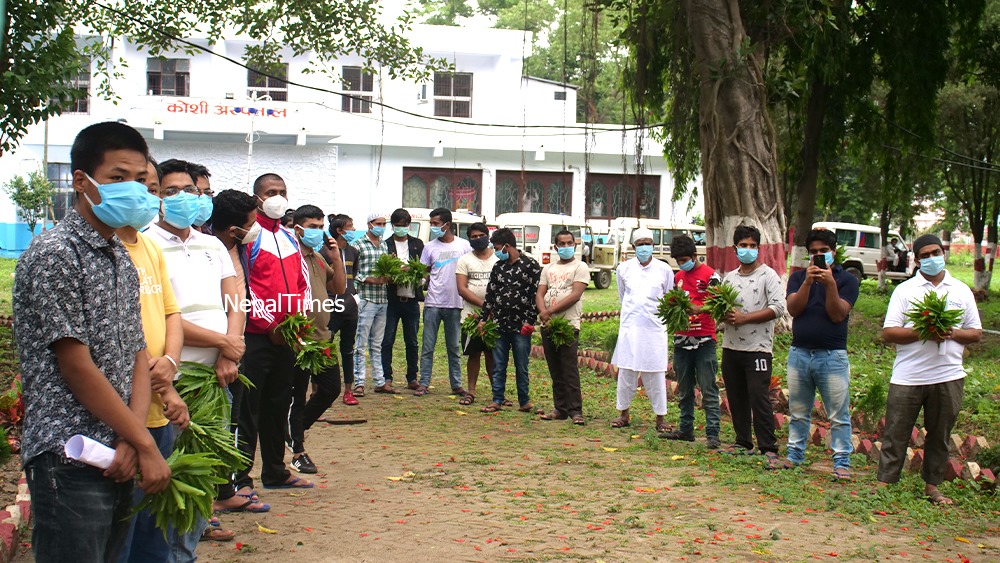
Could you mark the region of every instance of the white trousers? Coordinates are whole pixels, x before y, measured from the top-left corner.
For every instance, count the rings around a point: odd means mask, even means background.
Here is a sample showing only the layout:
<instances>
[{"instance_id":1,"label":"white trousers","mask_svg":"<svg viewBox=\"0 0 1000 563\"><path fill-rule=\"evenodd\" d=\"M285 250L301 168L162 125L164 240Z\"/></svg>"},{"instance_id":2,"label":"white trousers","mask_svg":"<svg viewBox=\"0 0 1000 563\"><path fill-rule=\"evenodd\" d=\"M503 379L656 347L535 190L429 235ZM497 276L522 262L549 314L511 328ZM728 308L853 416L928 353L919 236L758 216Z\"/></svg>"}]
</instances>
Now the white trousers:
<instances>
[{"instance_id":1,"label":"white trousers","mask_svg":"<svg viewBox=\"0 0 1000 563\"><path fill-rule=\"evenodd\" d=\"M620 411L629 409L637 391L641 374L642 384L651 403L654 414L658 416L667 415L667 398L665 372L640 372L623 368L619 368L617 384L617 397L616 408Z\"/></svg>"}]
</instances>

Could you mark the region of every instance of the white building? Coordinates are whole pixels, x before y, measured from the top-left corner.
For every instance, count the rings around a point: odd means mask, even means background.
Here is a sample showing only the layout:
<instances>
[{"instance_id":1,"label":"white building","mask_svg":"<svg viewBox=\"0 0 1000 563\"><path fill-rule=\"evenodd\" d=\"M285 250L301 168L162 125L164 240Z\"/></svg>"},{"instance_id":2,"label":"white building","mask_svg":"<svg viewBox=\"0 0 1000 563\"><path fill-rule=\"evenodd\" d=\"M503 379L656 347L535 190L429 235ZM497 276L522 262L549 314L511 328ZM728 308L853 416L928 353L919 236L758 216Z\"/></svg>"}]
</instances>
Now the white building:
<instances>
[{"instance_id":1,"label":"white building","mask_svg":"<svg viewBox=\"0 0 1000 563\"><path fill-rule=\"evenodd\" d=\"M206 165L212 173L212 188L249 190L254 177L273 171L286 179L291 206L314 203L327 213L342 212L361 220L373 209L389 211L400 206L465 208L489 218L508 211L543 211L599 220L628 215L678 221L669 198L673 190L662 156L662 146L644 135L642 139L643 175L636 176L637 133L612 124L586 127L575 120L577 95L574 87L522 75L522 59L530 53L530 38L520 31L416 25L410 39L431 57L448 59L455 73L436 73L423 85L362 72L360 59L344 57L331 70L343 80L308 72L309 55L285 55L283 72L291 84L263 77L217 55L241 60L246 40L228 40L209 46L200 54L152 58L129 43L117 42L112 60L122 57L127 63L112 86L120 99L116 104L96 96L97 76L81 76L78 84L92 95L71 111L30 129L17 150L0 159L0 182L41 168L47 154L47 173L60 190L50 215L57 221L71 204L69 150L77 131L92 123L122 119L146 135L155 159L179 158ZM31 240L26 226L18 222L13 204L0 195L0 250L17 252Z\"/></svg>"}]
</instances>

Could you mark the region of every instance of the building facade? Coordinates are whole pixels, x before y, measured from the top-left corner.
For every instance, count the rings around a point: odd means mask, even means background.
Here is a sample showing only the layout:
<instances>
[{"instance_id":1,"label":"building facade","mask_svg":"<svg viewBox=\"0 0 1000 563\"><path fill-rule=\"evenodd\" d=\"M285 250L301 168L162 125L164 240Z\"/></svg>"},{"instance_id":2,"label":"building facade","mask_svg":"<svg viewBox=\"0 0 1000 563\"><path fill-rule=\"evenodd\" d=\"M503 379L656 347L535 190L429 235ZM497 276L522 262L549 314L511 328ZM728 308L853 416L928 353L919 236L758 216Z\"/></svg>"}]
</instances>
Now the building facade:
<instances>
[{"instance_id":1,"label":"building facade","mask_svg":"<svg viewBox=\"0 0 1000 563\"><path fill-rule=\"evenodd\" d=\"M57 189L47 224L58 221L72 204L69 150L76 133L91 123L121 119L146 135L155 159L179 158L206 165L212 173L212 188L249 190L254 178L269 171L286 178L291 206L314 203L327 212L343 212L360 219L373 210L390 211L398 206L466 209L489 218L510 211L550 212L599 221L625 216L684 221L672 213L670 178L662 158L662 145L621 125L585 125L576 121L577 91L571 86L521 75L524 56L530 55L530 37L520 31L415 25L412 41L432 57L446 59L455 71L433 73L425 83L391 79L380 73L366 71L360 58L344 57L327 73L309 73L311 56L287 54L280 67L268 77L218 56L241 60L247 41L201 42L203 52L152 58L128 42L117 42L112 58L126 60L112 86L119 99L116 104L97 96L97 76L85 73L74 82L90 95L66 112L32 128L15 151L0 158L0 182L44 168ZM0 250L16 253L26 247L31 235L5 196L0 203Z\"/></svg>"}]
</instances>

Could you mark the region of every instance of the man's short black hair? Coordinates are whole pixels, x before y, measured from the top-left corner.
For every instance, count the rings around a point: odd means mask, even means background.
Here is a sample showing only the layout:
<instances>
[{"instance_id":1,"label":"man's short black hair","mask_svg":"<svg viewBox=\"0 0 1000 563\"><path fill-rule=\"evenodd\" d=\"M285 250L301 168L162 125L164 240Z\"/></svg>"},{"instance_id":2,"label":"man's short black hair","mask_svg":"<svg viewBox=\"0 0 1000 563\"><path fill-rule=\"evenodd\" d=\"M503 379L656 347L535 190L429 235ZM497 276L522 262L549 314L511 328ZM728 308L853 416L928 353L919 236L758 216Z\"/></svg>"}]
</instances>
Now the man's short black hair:
<instances>
[{"instance_id":1,"label":"man's short black hair","mask_svg":"<svg viewBox=\"0 0 1000 563\"><path fill-rule=\"evenodd\" d=\"M474 231L483 233L489 235L488 227L484 223L480 222L470 224L467 228L466 233L467 237L471 237L471 233Z\"/></svg>"},{"instance_id":2,"label":"man's short black hair","mask_svg":"<svg viewBox=\"0 0 1000 563\"><path fill-rule=\"evenodd\" d=\"M558 242L560 236L569 235L572 239L575 245L576 240L575 235L574 237L573 233L566 229L563 229L556 233L554 240L556 242Z\"/></svg>"},{"instance_id":3,"label":"man's short black hair","mask_svg":"<svg viewBox=\"0 0 1000 563\"><path fill-rule=\"evenodd\" d=\"M452 214L450 210L446 208L440 207L431 211L429 215L431 218L438 217L442 223L452 223Z\"/></svg>"},{"instance_id":4,"label":"man's short black hair","mask_svg":"<svg viewBox=\"0 0 1000 563\"><path fill-rule=\"evenodd\" d=\"M391 213L390 220L390 224L394 225L399 224L407 226L411 223L412 219L410 214L407 210L402 208L398 208Z\"/></svg>"},{"instance_id":5,"label":"man's short black hair","mask_svg":"<svg viewBox=\"0 0 1000 563\"><path fill-rule=\"evenodd\" d=\"M256 209L256 202L253 196L241 191L230 189L219 192L213 199L213 209L211 219L212 230L216 232L221 232L232 226L242 227L246 224L249 214Z\"/></svg>"},{"instance_id":6,"label":"man's short black hair","mask_svg":"<svg viewBox=\"0 0 1000 563\"><path fill-rule=\"evenodd\" d=\"M332 214L328 217L329 225L329 234L334 237L338 236L338 229L345 228L346 224L354 221L351 217L345 214Z\"/></svg>"},{"instance_id":7,"label":"man's short black hair","mask_svg":"<svg viewBox=\"0 0 1000 563\"><path fill-rule=\"evenodd\" d=\"M293 220L295 225L300 225L307 219L313 219L324 220L324 214L322 210L316 206L307 204L300 207L294 211Z\"/></svg>"},{"instance_id":8,"label":"man's short black hair","mask_svg":"<svg viewBox=\"0 0 1000 563\"><path fill-rule=\"evenodd\" d=\"M263 189L264 183L270 181L279 181L284 182L283 178L277 174L273 173L266 173L256 178L253 184L253 189L254 195L259 195Z\"/></svg>"},{"instance_id":9,"label":"man's short black hair","mask_svg":"<svg viewBox=\"0 0 1000 563\"><path fill-rule=\"evenodd\" d=\"M819 241L826 244L830 249L835 251L837 247L837 239L836 235L833 231L826 229L812 229L808 235L805 242L805 247L808 249L812 242Z\"/></svg>"},{"instance_id":10,"label":"man's short black hair","mask_svg":"<svg viewBox=\"0 0 1000 563\"><path fill-rule=\"evenodd\" d=\"M160 166L152 156L148 156L148 162L153 165L154 170L157 175L157 180L158 182L162 181L163 174L162 170Z\"/></svg>"},{"instance_id":11,"label":"man's short black hair","mask_svg":"<svg viewBox=\"0 0 1000 563\"><path fill-rule=\"evenodd\" d=\"M106 152L118 150L132 150L141 154L148 159L149 155L148 145L140 133L135 129L123 123L117 122L102 122L87 127L80 131L75 139L70 152L71 171L80 170L91 176L104 161Z\"/></svg>"},{"instance_id":12,"label":"man's short black hair","mask_svg":"<svg viewBox=\"0 0 1000 563\"><path fill-rule=\"evenodd\" d=\"M733 238L733 244L738 245L740 241L749 238L753 239L756 244L759 245L761 240L761 236L760 232L756 227L748 225L740 225L735 228Z\"/></svg>"},{"instance_id":13,"label":"man's short black hair","mask_svg":"<svg viewBox=\"0 0 1000 563\"><path fill-rule=\"evenodd\" d=\"M507 245L511 247L517 248L516 243L516 239L511 229L507 228L498 228L492 235L490 239L491 243L496 244Z\"/></svg>"},{"instance_id":14,"label":"man's short black hair","mask_svg":"<svg viewBox=\"0 0 1000 563\"><path fill-rule=\"evenodd\" d=\"M294 216L295 210L291 209L287 209L283 215L280 219L281 225L289 229L294 223Z\"/></svg>"},{"instance_id":15,"label":"man's short black hair","mask_svg":"<svg viewBox=\"0 0 1000 563\"><path fill-rule=\"evenodd\" d=\"M175 159L170 159L160 163L160 168L162 172L161 178L169 174L178 173L185 173L192 179L192 185L196 184L197 179L190 169L190 164L186 161Z\"/></svg>"},{"instance_id":16,"label":"man's short black hair","mask_svg":"<svg viewBox=\"0 0 1000 563\"><path fill-rule=\"evenodd\" d=\"M696 249L694 241L691 237L685 234L683 234L673 238L670 245L670 254L675 260L680 257L688 257L694 259L696 255Z\"/></svg>"},{"instance_id":17,"label":"man's short black hair","mask_svg":"<svg viewBox=\"0 0 1000 563\"><path fill-rule=\"evenodd\" d=\"M189 172L197 181L197 178L211 178L211 174L206 166L200 164L188 162L188 168Z\"/></svg>"}]
</instances>

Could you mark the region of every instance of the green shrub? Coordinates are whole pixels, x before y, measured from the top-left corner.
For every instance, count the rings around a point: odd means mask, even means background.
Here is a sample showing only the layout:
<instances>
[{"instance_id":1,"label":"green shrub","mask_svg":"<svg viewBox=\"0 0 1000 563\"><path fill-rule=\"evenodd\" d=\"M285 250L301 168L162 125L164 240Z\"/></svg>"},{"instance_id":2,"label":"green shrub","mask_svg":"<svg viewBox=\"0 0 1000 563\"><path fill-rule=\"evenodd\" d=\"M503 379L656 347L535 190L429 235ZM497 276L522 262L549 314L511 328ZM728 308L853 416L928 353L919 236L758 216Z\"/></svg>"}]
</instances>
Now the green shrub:
<instances>
[{"instance_id":1,"label":"green shrub","mask_svg":"<svg viewBox=\"0 0 1000 563\"><path fill-rule=\"evenodd\" d=\"M981 451L977 454L976 461L980 466L982 468L988 468L996 474L1000 469L1000 445L996 445Z\"/></svg>"}]
</instances>

